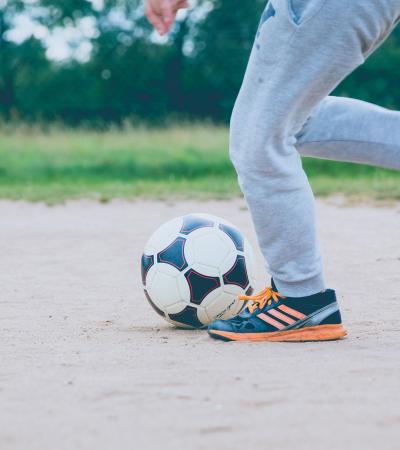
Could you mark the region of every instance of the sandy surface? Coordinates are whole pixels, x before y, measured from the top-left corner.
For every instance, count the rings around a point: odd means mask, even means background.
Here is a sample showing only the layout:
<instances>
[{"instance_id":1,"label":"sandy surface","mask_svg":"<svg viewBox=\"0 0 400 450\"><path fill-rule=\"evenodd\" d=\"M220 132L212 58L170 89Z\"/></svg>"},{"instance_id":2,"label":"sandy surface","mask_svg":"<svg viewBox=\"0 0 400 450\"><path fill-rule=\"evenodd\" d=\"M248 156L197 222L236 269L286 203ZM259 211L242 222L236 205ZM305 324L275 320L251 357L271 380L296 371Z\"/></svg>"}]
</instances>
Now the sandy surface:
<instances>
[{"instance_id":1,"label":"sandy surface","mask_svg":"<svg viewBox=\"0 0 400 450\"><path fill-rule=\"evenodd\" d=\"M115 202L105 205L82 201L56 207L0 201L0 450L207 449L328 449L400 449L400 205L384 208L368 206L342 207L318 201L318 216L329 284L337 289L349 338L341 342L294 344L269 343L261 344L225 343L211 340L204 331L177 331L154 314L141 293L138 262L144 242L157 225L176 215L201 211L220 215L237 224L255 241L248 215L242 201L197 203Z\"/></svg>"}]
</instances>

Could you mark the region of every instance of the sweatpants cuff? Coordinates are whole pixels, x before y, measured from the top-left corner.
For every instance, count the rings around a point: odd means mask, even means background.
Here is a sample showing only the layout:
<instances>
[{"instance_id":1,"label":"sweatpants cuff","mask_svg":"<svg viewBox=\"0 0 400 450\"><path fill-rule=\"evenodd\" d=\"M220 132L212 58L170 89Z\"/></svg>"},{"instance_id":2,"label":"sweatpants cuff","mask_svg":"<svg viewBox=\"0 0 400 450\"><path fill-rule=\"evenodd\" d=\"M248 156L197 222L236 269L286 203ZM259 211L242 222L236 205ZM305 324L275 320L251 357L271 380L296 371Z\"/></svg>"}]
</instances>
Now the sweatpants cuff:
<instances>
[{"instance_id":1,"label":"sweatpants cuff","mask_svg":"<svg viewBox=\"0 0 400 450\"><path fill-rule=\"evenodd\" d=\"M290 282L286 282L279 279L274 276L273 277L274 282L278 290L282 295L290 297L302 297L312 295L316 293L320 292L326 289L324 279L322 273L314 277L303 281Z\"/></svg>"}]
</instances>

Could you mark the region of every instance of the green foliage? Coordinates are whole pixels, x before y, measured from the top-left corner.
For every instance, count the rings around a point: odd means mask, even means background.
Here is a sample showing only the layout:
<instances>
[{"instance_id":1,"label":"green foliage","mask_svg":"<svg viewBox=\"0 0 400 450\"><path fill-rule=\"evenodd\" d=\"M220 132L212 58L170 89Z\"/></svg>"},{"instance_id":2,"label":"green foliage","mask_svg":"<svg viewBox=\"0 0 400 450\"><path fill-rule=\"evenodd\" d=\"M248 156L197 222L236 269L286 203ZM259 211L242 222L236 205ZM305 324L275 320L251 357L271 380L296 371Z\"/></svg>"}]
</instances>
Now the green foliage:
<instances>
[{"instance_id":1,"label":"green foliage","mask_svg":"<svg viewBox=\"0 0 400 450\"><path fill-rule=\"evenodd\" d=\"M83 196L105 200L116 197L156 196L161 198L182 197L231 197L239 194L235 173L228 157L228 130L223 127L193 125L182 127L169 127L165 129L131 128L127 127L112 129L102 133L80 129L73 130L50 128L45 132L35 128L3 128L0 143L0 198L56 201ZM393 199L400 199L400 173L364 166L304 158L304 166L316 194L325 195L340 192L353 196Z\"/></svg>"},{"instance_id":2,"label":"green foliage","mask_svg":"<svg viewBox=\"0 0 400 450\"><path fill-rule=\"evenodd\" d=\"M187 97L187 110L194 115L211 117L217 120L228 120L238 91L240 87L260 15L266 2L258 0L249 2L239 0L219 0L213 3L214 8L207 16L205 20L197 25L193 40L193 54L185 60L184 86Z\"/></svg>"},{"instance_id":3,"label":"green foliage","mask_svg":"<svg viewBox=\"0 0 400 450\"><path fill-rule=\"evenodd\" d=\"M108 123L122 124L126 119L159 124L171 117L198 119L210 118L218 122L227 122L242 79L260 14L266 0L246 2L239 0L214 0L208 13L198 14L209 6L210 2L198 0L199 7L189 13L185 19L176 24L167 42L162 45L155 43L151 28L144 17L139 0L105 0L103 8L96 9L89 0L38 0L32 1L8 0L5 8L0 10L0 119L34 122L62 122L73 125L88 124L105 127ZM93 48L90 60L86 62L69 61L60 65L46 60L44 44L33 37L19 45L7 39L7 33L12 27L14 17L22 11L50 29L56 26L76 24L83 18L89 18L96 24L97 34L89 38ZM335 94L350 96L377 103L390 108L400 109L400 84L397 79L400 65L400 29L397 29L382 47L336 89ZM117 9L120 20L111 19Z\"/></svg>"},{"instance_id":4,"label":"green foliage","mask_svg":"<svg viewBox=\"0 0 400 450\"><path fill-rule=\"evenodd\" d=\"M382 48L377 51L361 66L338 87L335 94L353 97L363 100L379 104L388 108L395 109L400 109L400 85L399 81L400 53L400 28L397 27Z\"/></svg>"}]
</instances>

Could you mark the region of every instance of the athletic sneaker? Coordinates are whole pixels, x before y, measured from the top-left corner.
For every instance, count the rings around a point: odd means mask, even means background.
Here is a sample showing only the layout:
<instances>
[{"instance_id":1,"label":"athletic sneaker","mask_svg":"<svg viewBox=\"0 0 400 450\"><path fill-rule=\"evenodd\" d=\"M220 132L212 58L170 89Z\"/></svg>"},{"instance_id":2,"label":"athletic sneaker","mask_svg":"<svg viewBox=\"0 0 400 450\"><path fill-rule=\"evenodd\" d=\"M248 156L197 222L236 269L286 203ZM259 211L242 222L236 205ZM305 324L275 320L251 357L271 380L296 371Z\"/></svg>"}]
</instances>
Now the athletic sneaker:
<instances>
[{"instance_id":1,"label":"athletic sneaker","mask_svg":"<svg viewBox=\"0 0 400 450\"><path fill-rule=\"evenodd\" d=\"M228 320L217 320L209 325L208 330L211 337L228 341L288 341L293 342L334 340L343 338L347 333L342 324L339 308L334 290L328 289L323 292L304 297L286 297L279 293L272 280L272 287L268 287L255 296L240 296L239 300L252 302L240 315Z\"/></svg>"}]
</instances>

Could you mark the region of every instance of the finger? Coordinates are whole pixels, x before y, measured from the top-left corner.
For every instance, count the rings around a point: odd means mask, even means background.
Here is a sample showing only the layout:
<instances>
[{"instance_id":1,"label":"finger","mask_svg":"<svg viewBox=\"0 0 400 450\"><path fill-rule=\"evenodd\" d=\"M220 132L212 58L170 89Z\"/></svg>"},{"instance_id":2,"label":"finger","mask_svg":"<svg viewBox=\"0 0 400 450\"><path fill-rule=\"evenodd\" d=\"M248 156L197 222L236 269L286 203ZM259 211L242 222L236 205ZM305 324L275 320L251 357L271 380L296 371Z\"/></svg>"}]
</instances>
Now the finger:
<instances>
[{"instance_id":1,"label":"finger","mask_svg":"<svg viewBox=\"0 0 400 450\"><path fill-rule=\"evenodd\" d=\"M172 19L170 24L166 24L166 31L168 32L171 28L175 20L179 9L188 7L188 2L185 0L179 0L181 1L177 1L172 7Z\"/></svg>"},{"instance_id":2,"label":"finger","mask_svg":"<svg viewBox=\"0 0 400 450\"><path fill-rule=\"evenodd\" d=\"M149 4L146 8L145 12L146 16L151 24L152 24L161 35L165 33L167 31L164 23L161 16L158 15L152 8Z\"/></svg>"},{"instance_id":3,"label":"finger","mask_svg":"<svg viewBox=\"0 0 400 450\"><path fill-rule=\"evenodd\" d=\"M171 3L170 0L162 0L160 7L161 13L165 26L169 29L174 19L174 16Z\"/></svg>"},{"instance_id":4,"label":"finger","mask_svg":"<svg viewBox=\"0 0 400 450\"><path fill-rule=\"evenodd\" d=\"M175 5L174 4L173 10L175 14L178 10L187 8L187 5L183 3L180 2Z\"/></svg>"},{"instance_id":5,"label":"finger","mask_svg":"<svg viewBox=\"0 0 400 450\"><path fill-rule=\"evenodd\" d=\"M180 1L176 1L176 2L173 6L173 11L175 12L180 9L183 8L187 8L188 6L188 2L185 0L178 0Z\"/></svg>"}]
</instances>

